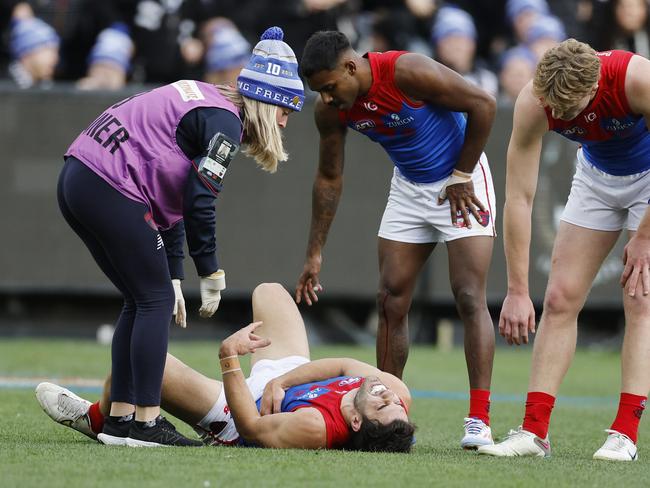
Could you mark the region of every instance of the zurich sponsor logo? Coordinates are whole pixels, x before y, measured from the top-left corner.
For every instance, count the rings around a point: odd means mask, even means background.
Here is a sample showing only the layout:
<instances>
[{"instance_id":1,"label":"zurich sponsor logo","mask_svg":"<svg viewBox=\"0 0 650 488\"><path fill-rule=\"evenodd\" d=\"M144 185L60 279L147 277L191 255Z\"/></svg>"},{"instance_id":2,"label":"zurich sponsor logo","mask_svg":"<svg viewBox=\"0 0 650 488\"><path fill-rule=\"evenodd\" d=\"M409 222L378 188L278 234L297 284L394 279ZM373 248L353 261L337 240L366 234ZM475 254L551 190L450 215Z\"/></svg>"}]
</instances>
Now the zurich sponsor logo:
<instances>
[{"instance_id":1,"label":"zurich sponsor logo","mask_svg":"<svg viewBox=\"0 0 650 488\"><path fill-rule=\"evenodd\" d=\"M374 102L370 101L363 103L364 108L369 111L375 111L379 108L378 107Z\"/></svg>"},{"instance_id":2,"label":"zurich sponsor logo","mask_svg":"<svg viewBox=\"0 0 650 488\"><path fill-rule=\"evenodd\" d=\"M320 387L318 387L298 397L298 400L309 400L314 399L329 391L328 389Z\"/></svg>"},{"instance_id":3,"label":"zurich sponsor logo","mask_svg":"<svg viewBox=\"0 0 650 488\"><path fill-rule=\"evenodd\" d=\"M357 122L356 121L354 129L358 131L362 131L374 128L376 126L375 125L374 121L370 120L362 120Z\"/></svg>"},{"instance_id":4,"label":"zurich sponsor logo","mask_svg":"<svg viewBox=\"0 0 650 488\"><path fill-rule=\"evenodd\" d=\"M402 126L407 125L414 121L414 116L409 116L402 118L396 113L390 114L391 121L387 122L387 127L392 128L398 127Z\"/></svg>"},{"instance_id":5,"label":"zurich sponsor logo","mask_svg":"<svg viewBox=\"0 0 650 488\"><path fill-rule=\"evenodd\" d=\"M635 125L635 121L629 118L621 119L614 118L610 118L605 120L603 125L606 130L612 132L618 132L626 130L634 126Z\"/></svg>"}]
</instances>

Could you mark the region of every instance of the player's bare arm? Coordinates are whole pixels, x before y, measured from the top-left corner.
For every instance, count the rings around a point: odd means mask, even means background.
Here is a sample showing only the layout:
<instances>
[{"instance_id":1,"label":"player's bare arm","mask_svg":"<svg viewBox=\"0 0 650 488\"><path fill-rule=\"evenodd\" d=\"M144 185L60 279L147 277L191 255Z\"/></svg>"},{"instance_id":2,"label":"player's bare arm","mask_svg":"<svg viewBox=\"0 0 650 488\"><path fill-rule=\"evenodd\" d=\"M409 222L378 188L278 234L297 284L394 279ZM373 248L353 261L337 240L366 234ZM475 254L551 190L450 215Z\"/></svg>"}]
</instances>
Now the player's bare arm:
<instances>
[{"instance_id":1,"label":"player's bare arm","mask_svg":"<svg viewBox=\"0 0 650 488\"><path fill-rule=\"evenodd\" d=\"M410 53L402 56L397 60L395 67L395 82L405 95L417 101L422 101L454 111L467 113L467 125L464 142L454 174L460 183L451 183L445 188L446 196L450 200L452 221L455 225L458 209L462 212L463 217L471 228L468 212L472 213L478 222L482 221L477 210L485 211L484 204L475 196L471 176L475 166L480 157L488 138L493 122L496 110L496 103L493 97L481 89L469 83L454 71L421 54Z\"/></svg>"},{"instance_id":2,"label":"player's bare arm","mask_svg":"<svg viewBox=\"0 0 650 488\"><path fill-rule=\"evenodd\" d=\"M316 178L313 186L312 199L312 214L309 237L304 268L296 287L295 300L299 304L303 297L308 305L318 301L317 292L322 290L318 277L322 260L321 253L326 241L331 224L334 218L342 191L344 158L344 150L346 129L339 121L337 108L325 105L319 97L315 105L315 120L320 135L319 162Z\"/></svg>"},{"instance_id":3,"label":"player's bare arm","mask_svg":"<svg viewBox=\"0 0 650 488\"><path fill-rule=\"evenodd\" d=\"M508 279L508 292L502 308L499 324L499 331L509 344L517 344L528 343L528 332L535 332L535 311L529 296L528 282L529 252L531 237L531 221L532 207L537 185L542 139L548 128L546 115L538 99L532 95L532 81L525 86L515 104L513 128L507 154L506 191L506 198L504 210L504 240Z\"/></svg>"},{"instance_id":4,"label":"player's bare arm","mask_svg":"<svg viewBox=\"0 0 650 488\"><path fill-rule=\"evenodd\" d=\"M265 447L318 449L326 447L326 430L324 421L320 413L314 409L306 408L294 412L273 414L262 417L258 411L239 364L239 356L254 352L257 348L266 347L271 341L256 335L255 330L262 322L255 322L243 328L223 341L219 353L226 399L239 434L248 442Z\"/></svg>"},{"instance_id":5,"label":"player's bare arm","mask_svg":"<svg viewBox=\"0 0 650 488\"><path fill-rule=\"evenodd\" d=\"M623 256L624 268L620 282L629 296L635 296L640 283L643 295L650 294L650 214L647 210L638 228L625 247ZM633 112L643 115L647 124L650 119L650 86L647 82L650 78L650 61L636 54L630 61L626 75L625 89L629 105Z\"/></svg>"},{"instance_id":6,"label":"player's bare arm","mask_svg":"<svg viewBox=\"0 0 650 488\"><path fill-rule=\"evenodd\" d=\"M381 382L396 393L409 409L411 402L410 392L404 383L394 375L382 371L375 367L363 362L349 358L327 358L309 362L294 369L271 381L266 386L262 398L260 411L262 415L274 412L280 412L285 390L293 386L327 379L340 376L377 376Z\"/></svg>"}]
</instances>

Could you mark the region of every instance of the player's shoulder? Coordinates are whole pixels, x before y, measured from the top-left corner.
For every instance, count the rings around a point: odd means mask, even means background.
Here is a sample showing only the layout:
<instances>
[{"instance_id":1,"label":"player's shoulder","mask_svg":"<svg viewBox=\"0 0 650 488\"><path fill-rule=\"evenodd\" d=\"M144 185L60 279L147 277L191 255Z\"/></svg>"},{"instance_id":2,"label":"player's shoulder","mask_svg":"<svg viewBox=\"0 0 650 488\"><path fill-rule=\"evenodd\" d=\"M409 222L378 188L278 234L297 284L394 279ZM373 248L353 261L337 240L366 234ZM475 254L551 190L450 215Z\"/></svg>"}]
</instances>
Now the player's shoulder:
<instances>
[{"instance_id":1,"label":"player's shoulder","mask_svg":"<svg viewBox=\"0 0 650 488\"><path fill-rule=\"evenodd\" d=\"M533 82L531 79L521 90L515 102L515 114L520 113L529 115L533 119L546 118L545 111L541 103L541 100L534 94L533 87Z\"/></svg>"},{"instance_id":2,"label":"player's shoulder","mask_svg":"<svg viewBox=\"0 0 650 488\"><path fill-rule=\"evenodd\" d=\"M645 57L635 54L630 59L626 72L626 81L629 80L635 82L646 84L650 74L650 61Z\"/></svg>"},{"instance_id":3,"label":"player's shoulder","mask_svg":"<svg viewBox=\"0 0 650 488\"><path fill-rule=\"evenodd\" d=\"M646 113L650 108L648 101L650 98L650 86L647 80L650 79L650 61L644 57L635 54L630 60L625 77L625 91L627 99L631 109L635 112L640 113Z\"/></svg>"},{"instance_id":4,"label":"player's shoulder","mask_svg":"<svg viewBox=\"0 0 650 488\"><path fill-rule=\"evenodd\" d=\"M548 131L549 127L548 117L540 99L533 93L533 83L531 79L520 92L516 100L514 110L514 122L513 133L516 132L520 136L527 138L535 138L543 136L544 133Z\"/></svg>"},{"instance_id":5,"label":"player's shoulder","mask_svg":"<svg viewBox=\"0 0 650 488\"><path fill-rule=\"evenodd\" d=\"M291 412L292 418L292 422L295 426L300 428L302 432L317 436L326 433L326 425L324 417L320 410L314 407L303 407Z\"/></svg>"},{"instance_id":6,"label":"player's shoulder","mask_svg":"<svg viewBox=\"0 0 650 488\"><path fill-rule=\"evenodd\" d=\"M411 52L405 52L395 59L395 72L396 76L399 74L408 74L422 70L429 70L437 66L437 62L425 55Z\"/></svg>"}]
</instances>

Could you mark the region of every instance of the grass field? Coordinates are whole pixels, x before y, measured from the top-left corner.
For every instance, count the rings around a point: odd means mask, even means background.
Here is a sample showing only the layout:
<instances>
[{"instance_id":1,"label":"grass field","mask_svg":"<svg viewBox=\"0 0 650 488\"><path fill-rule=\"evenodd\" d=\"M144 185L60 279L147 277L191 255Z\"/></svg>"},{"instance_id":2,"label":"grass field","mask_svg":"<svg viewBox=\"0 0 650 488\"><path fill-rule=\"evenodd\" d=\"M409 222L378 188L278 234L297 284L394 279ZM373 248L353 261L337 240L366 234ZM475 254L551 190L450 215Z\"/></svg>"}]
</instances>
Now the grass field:
<instances>
[{"instance_id":1,"label":"grass field","mask_svg":"<svg viewBox=\"0 0 650 488\"><path fill-rule=\"evenodd\" d=\"M79 434L52 422L40 409L32 390L27 388L0 388L0 487L65 487L108 486L117 488L159 486L210 488L232 486L281 487L354 486L549 486L643 486L650 477L650 449L646 447L650 426L642 423L640 435L640 461L633 463L611 463L592 461L591 456L606 438L603 429L609 427L615 413L620 379L618 354L600 351L579 351L561 390L551 425L552 459L498 459L481 457L459 449L463 418L467 409L467 381L462 350L440 353L431 348L412 348L405 379L416 395L411 416L418 426L417 443L411 455L395 455L324 451L303 451L225 448L142 450L104 447ZM91 342L39 340L0 340L0 377L61 377L102 378L109 366L109 349ZM521 423L531 349L502 349L497 351L493 383L492 428L497 437ZM182 343L170 344L170 351L195 368L211 376L216 374L216 344ZM350 356L374 363L374 350L345 347L324 347L313 350L313 357ZM95 401L97 392L86 392L82 395ZM177 425L187 434L192 430L177 421Z\"/></svg>"}]
</instances>

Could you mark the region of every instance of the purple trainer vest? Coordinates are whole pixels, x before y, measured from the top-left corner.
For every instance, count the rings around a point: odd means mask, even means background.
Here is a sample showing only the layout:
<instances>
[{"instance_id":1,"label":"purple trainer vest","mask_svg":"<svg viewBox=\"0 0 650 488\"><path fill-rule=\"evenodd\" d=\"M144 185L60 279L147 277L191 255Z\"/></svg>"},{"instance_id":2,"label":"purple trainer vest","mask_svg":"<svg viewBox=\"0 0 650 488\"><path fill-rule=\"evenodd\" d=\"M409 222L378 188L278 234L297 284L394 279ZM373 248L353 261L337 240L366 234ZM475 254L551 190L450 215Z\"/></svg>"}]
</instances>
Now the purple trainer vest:
<instances>
[{"instance_id":1,"label":"purple trainer vest","mask_svg":"<svg viewBox=\"0 0 650 488\"><path fill-rule=\"evenodd\" d=\"M192 80L183 80L133 96L114 105L101 114L88 128L81 133L68 149L64 156L75 156L122 194L149 207L156 226L161 230L167 230L183 218L183 194L188 175L192 164L176 143L176 130L183 116L193 109L200 107L213 107L225 109L240 117L237 108L222 95L214 85Z\"/></svg>"}]
</instances>

